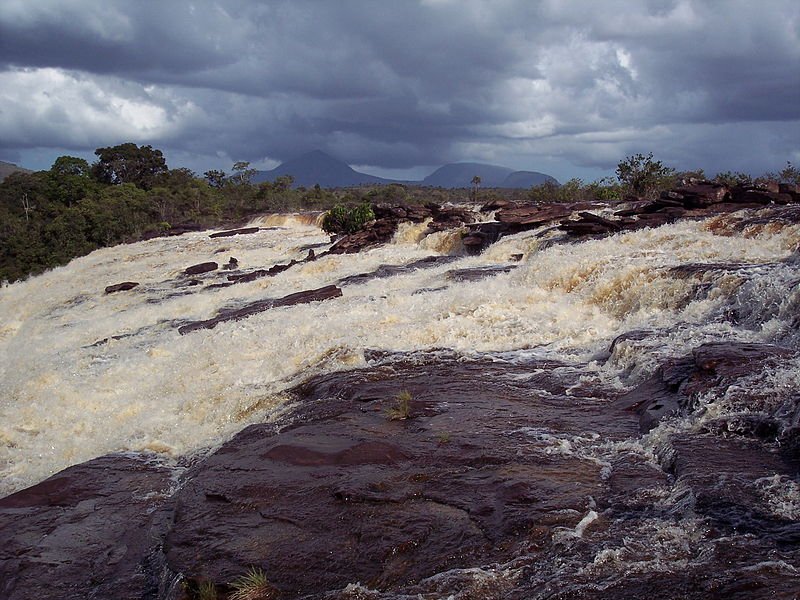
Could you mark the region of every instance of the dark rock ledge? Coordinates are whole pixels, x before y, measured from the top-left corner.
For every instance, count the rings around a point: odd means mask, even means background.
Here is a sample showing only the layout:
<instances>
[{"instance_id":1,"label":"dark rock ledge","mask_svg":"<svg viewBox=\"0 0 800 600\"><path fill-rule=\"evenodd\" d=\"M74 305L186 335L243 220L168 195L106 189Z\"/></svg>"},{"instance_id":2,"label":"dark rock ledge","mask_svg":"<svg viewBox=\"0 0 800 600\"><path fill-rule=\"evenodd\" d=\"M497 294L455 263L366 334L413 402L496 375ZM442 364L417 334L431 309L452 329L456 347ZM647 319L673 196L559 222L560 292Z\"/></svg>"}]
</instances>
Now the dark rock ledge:
<instances>
[{"instance_id":1,"label":"dark rock ledge","mask_svg":"<svg viewBox=\"0 0 800 600\"><path fill-rule=\"evenodd\" d=\"M774 476L797 477L797 466L749 437L721 437L712 431L674 437L664 472L635 453L602 454L608 443L639 438L638 400L632 395L615 402L613 391L581 380L581 372L556 363L509 364L498 358L470 359L438 352L430 355L373 356L373 367L317 377L294 389L299 408L278 423L249 426L214 453L187 466L178 489L170 490L172 471L143 457L112 455L70 468L37 485L0 500L0 594L7 600L62 598L197 599L200 583L214 583L221 599L232 591L227 585L252 567L261 568L283 597L336 599L416 597L499 598L706 598L721 593L734 599L797 590L798 579L778 570L747 569L765 561L795 564L800 557L800 526L761 511L756 480ZM600 550L638 543L653 518L678 524L685 511L689 519L706 518L704 541L713 552L697 564L690 562L677 571L636 571L596 588L596 578L568 565L589 565ZM697 348L690 365L664 366L658 377L668 388L687 380L693 392L726 385L784 354L780 349L723 345ZM487 583L452 570L511 564L514 573ZM662 499L675 484L693 504L658 507L651 494ZM402 418L391 418L404 391L409 404ZM357 581L374 591L355 594L344 589ZM572 451L560 451L560 440L572 440Z\"/></svg>"}]
</instances>

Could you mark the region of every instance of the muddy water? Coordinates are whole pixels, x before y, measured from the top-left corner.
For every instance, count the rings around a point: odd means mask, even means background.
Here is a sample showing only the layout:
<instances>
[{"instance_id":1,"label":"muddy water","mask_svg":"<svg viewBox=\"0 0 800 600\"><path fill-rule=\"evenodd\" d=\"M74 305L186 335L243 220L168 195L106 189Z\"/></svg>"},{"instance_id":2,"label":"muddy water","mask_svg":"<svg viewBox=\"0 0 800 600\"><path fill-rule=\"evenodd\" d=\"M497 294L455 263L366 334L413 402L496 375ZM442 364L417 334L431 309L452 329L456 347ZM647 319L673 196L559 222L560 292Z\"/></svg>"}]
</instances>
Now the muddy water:
<instances>
[{"instance_id":1,"label":"muddy water","mask_svg":"<svg viewBox=\"0 0 800 600\"><path fill-rule=\"evenodd\" d=\"M389 443L397 471L356 475L344 496L420 508L408 529L386 526L387 543L372 557L356 554L321 574L295 578L290 563L274 575L279 587L319 598L496 598L727 597L795 597L798 588L800 491L796 461L800 359L796 357L800 227L749 213L676 224L570 244L555 231L532 231L505 238L477 257L463 255L458 232L424 233L424 225L403 226L392 243L354 256L327 256L251 282L218 288L232 271L215 271L191 280L182 271L197 262L238 260L239 274L305 258L310 246L324 250L329 241L309 217L263 222L260 233L212 240L203 232L102 250L38 277L0 289L0 492L7 494L39 481L65 467L113 451L146 451L177 463L224 445L181 491L201 510L217 482L214 461L243 444L235 434L250 423L294 423L275 439L276 446L306 447L328 477L336 477L353 441L327 447L338 421ZM342 287L340 299L276 309L181 336L177 328L243 305L331 285ZM727 372L695 361L681 371L676 365L705 343L721 342L780 345L781 356ZM658 393L677 398L675 413L644 428L635 407L616 403L660 374ZM190 559L179 548L197 548L190 519L172 532L174 570L196 575L205 548ZM400 426L386 418L386 399L406 388L414 398L417 419ZM286 455L277 449L262 470L264 488L286 484L303 493L305 482L286 482ZM224 559L212 555L219 582L256 559L241 548ZM320 524L307 544L334 551L341 540ZM126 280L141 283L131 291L104 295L105 286ZM231 483L243 507L259 503ZM241 531L220 520L221 539ZM421 472L416 487L408 483L409 464ZM354 526L366 513L343 511ZM397 523L391 511L371 523ZM320 500L319 516L331 508Z\"/></svg>"}]
</instances>

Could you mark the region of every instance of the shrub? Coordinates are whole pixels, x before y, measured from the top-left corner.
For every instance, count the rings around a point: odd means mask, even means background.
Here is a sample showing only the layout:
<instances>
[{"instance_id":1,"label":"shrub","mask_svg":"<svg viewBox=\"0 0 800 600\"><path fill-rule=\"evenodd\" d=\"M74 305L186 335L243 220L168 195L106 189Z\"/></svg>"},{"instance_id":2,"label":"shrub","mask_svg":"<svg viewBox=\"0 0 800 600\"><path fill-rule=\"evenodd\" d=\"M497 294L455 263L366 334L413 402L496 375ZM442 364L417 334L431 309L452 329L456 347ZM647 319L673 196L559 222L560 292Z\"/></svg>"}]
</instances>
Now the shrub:
<instances>
[{"instance_id":1,"label":"shrub","mask_svg":"<svg viewBox=\"0 0 800 600\"><path fill-rule=\"evenodd\" d=\"M339 233L350 234L360 230L369 222L375 219L374 213L370 204L364 203L354 207L349 207L339 204L325 214L322 224L323 230L329 233Z\"/></svg>"}]
</instances>

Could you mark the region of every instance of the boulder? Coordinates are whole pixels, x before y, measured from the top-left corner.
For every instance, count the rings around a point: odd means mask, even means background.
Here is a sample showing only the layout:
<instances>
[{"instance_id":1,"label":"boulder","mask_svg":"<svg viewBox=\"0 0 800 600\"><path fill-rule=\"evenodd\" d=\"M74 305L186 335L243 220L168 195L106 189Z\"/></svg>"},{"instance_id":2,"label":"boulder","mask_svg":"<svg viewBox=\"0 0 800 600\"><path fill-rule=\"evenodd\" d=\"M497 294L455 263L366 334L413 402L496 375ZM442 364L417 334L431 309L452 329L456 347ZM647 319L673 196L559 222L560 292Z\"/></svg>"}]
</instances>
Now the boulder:
<instances>
[{"instance_id":1,"label":"boulder","mask_svg":"<svg viewBox=\"0 0 800 600\"><path fill-rule=\"evenodd\" d=\"M184 271L184 275L196 275L205 273L213 271L218 269L219 267L218 263L214 262L205 262L187 267Z\"/></svg>"}]
</instances>

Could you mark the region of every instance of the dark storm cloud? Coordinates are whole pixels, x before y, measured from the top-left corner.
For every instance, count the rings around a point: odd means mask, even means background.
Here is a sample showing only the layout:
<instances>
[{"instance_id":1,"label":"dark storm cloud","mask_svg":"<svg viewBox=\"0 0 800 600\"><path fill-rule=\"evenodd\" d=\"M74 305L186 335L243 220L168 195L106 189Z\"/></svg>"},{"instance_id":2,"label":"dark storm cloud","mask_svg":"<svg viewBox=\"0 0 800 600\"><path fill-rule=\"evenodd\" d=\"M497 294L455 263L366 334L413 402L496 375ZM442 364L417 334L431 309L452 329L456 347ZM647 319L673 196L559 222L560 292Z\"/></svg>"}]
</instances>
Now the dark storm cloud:
<instances>
[{"instance_id":1,"label":"dark storm cloud","mask_svg":"<svg viewBox=\"0 0 800 600\"><path fill-rule=\"evenodd\" d=\"M458 160L480 160L524 168L610 170L627 153L652 150L682 169L696 166L762 169L779 167L784 160L800 160L800 10L792 0L742 1L661 0L648 2L478 1L383 2L375 1L104 2L5 0L0 8L0 151L6 157L49 146L85 150L127 140L153 144L189 161L192 154L206 158L196 164L235 159L282 160L316 147L356 164L398 169Z\"/></svg>"}]
</instances>

